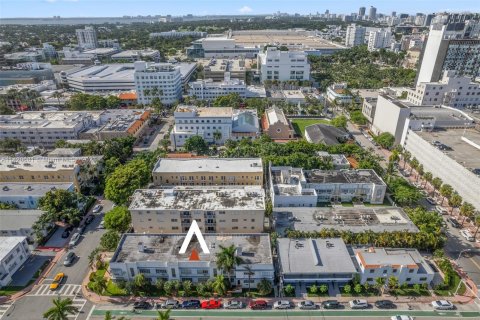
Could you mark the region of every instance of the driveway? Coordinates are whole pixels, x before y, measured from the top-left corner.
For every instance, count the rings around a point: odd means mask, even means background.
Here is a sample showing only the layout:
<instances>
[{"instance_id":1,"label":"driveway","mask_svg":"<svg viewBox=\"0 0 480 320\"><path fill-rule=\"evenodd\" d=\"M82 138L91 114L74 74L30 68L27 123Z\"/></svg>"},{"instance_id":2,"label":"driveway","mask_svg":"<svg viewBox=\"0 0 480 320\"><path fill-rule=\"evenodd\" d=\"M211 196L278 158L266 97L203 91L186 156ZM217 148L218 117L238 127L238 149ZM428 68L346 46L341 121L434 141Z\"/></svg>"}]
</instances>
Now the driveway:
<instances>
[{"instance_id":1,"label":"driveway","mask_svg":"<svg viewBox=\"0 0 480 320\"><path fill-rule=\"evenodd\" d=\"M62 248L68 243L69 239L67 238L62 238L61 236L64 231L65 231L65 227L57 227L57 229L54 233L47 241L43 246L43 247L52 248Z\"/></svg>"},{"instance_id":2,"label":"driveway","mask_svg":"<svg viewBox=\"0 0 480 320\"><path fill-rule=\"evenodd\" d=\"M12 275L12 282L8 285L13 286L20 286L24 287L30 282L35 274L46 262L52 260L56 253L49 251L39 251L41 252L36 252L30 256L28 260Z\"/></svg>"}]
</instances>

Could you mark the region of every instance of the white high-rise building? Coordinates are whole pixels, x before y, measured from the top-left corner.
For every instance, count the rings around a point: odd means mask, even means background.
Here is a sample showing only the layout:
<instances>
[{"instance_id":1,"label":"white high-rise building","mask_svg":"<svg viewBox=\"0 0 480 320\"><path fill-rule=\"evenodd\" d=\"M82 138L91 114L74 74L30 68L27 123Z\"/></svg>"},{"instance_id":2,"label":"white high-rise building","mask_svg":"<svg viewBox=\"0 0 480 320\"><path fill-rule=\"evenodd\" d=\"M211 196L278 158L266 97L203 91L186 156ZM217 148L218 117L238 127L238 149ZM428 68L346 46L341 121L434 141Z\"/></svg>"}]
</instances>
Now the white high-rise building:
<instances>
[{"instance_id":1,"label":"white high-rise building","mask_svg":"<svg viewBox=\"0 0 480 320\"><path fill-rule=\"evenodd\" d=\"M166 105L171 105L181 98L182 88L182 78L179 65L178 67L168 63L148 63L144 61L138 61L133 64L135 69L134 76L135 86L137 94L137 100L139 104L150 104L155 97L159 97L162 103Z\"/></svg>"},{"instance_id":2,"label":"white high-rise building","mask_svg":"<svg viewBox=\"0 0 480 320\"><path fill-rule=\"evenodd\" d=\"M244 81L239 79L230 79L230 74L227 72L223 81L221 82L215 82L211 79L199 80L189 83L189 95L193 97L194 95L197 99L206 100L213 100L221 96L228 95L228 94L237 93L240 97L245 98L246 94L247 87Z\"/></svg>"},{"instance_id":3,"label":"white high-rise building","mask_svg":"<svg viewBox=\"0 0 480 320\"><path fill-rule=\"evenodd\" d=\"M270 80L284 81L295 80L309 80L310 72L310 65L307 58L307 54L303 51L282 51L275 47L267 47L266 51L258 55L258 61L257 65L259 66L261 73L261 81Z\"/></svg>"},{"instance_id":4,"label":"white high-rise building","mask_svg":"<svg viewBox=\"0 0 480 320\"><path fill-rule=\"evenodd\" d=\"M368 50L370 51L374 51L383 48L389 48L391 43L392 35L391 31L389 30L379 30L377 31L372 31L369 33L368 44Z\"/></svg>"},{"instance_id":5,"label":"white high-rise building","mask_svg":"<svg viewBox=\"0 0 480 320\"><path fill-rule=\"evenodd\" d=\"M366 32L366 28L361 26L357 26L356 24L351 24L351 25L347 27L346 35L345 44L347 47L351 47L358 46L364 44L364 41Z\"/></svg>"},{"instance_id":6,"label":"white high-rise building","mask_svg":"<svg viewBox=\"0 0 480 320\"><path fill-rule=\"evenodd\" d=\"M78 44L81 48L88 49L96 49L98 44L96 32L94 28L90 26L86 26L85 29L76 29L76 33Z\"/></svg>"}]
</instances>

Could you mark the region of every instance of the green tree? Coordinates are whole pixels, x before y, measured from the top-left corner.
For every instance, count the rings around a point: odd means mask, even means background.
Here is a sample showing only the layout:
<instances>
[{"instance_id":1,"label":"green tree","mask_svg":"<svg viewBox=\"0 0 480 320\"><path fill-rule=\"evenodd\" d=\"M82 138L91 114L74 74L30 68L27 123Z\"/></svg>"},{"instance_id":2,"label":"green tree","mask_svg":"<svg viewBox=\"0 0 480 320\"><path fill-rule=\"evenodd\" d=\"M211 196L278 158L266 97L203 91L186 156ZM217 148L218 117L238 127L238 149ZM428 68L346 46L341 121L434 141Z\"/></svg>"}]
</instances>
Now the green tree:
<instances>
[{"instance_id":1,"label":"green tree","mask_svg":"<svg viewBox=\"0 0 480 320\"><path fill-rule=\"evenodd\" d=\"M443 197L441 205L444 203L445 199L449 199L452 196L453 190L452 186L448 184L443 184L440 189L440 193L442 196Z\"/></svg>"},{"instance_id":2,"label":"green tree","mask_svg":"<svg viewBox=\"0 0 480 320\"><path fill-rule=\"evenodd\" d=\"M168 320L172 319L170 317L171 309L168 309L164 311L157 311L158 314L157 319L158 320Z\"/></svg>"},{"instance_id":3,"label":"green tree","mask_svg":"<svg viewBox=\"0 0 480 320\"><path fill-rule=\"evenodd\" d=\"M62 299L61 297L53 299L53 306L49 309L43 314L43 318L50 320L67 320L69 315L74 315L79 312L78 308L73 305L72 299L68 298Z\"/></svg>"},{"instance_id":4,"label":"green tree","mask_svg":"<svg viewBox=\"0 0 480 320\"><path fill-rule=\"evenodd\" d=\"M184 291L184 295L187 297L191 296L191 295L193 291L193 285L191 281L187 280L182 282L182 287Z\"/></svg>"},{"instance_id":5,"label":"green tree","mask_svg":"<svg viewBox=\"0 0 480 320\"><path fill-rule=\"evenodd\" d=\"M409 151L405 150L404 150L402 154L403 155L404 165L403 169L405 169L406 164L410 161L411 157L411 153Z\"/></svg>"},{"instance_id":6,"label":"green tree","mask_svg":"<svg viewBox=\"0 0 480 320\"><path fill-rule=\"evenodd\" d=\"M213 288L216 293L220 296L224 296L227 291L227 281L223 275L217 275L215 278L213 285Z\"/></svg>"},{"instance_id":7,"label":"green tree","mask_svg":"<svg viewBox=\"0 0 480 320\"><path fill-rule=\"evenodd\" d=\"M344 286L343 290L346 294L350 294L352 290L352 289L351 285L348 284Z\"/></svg>"},{"instance_id":8,"label":"green tree","mask_svg":"<svg viewBox=\"0 0 480 320\"><path fill-rule=\"evenodd\" d=\"M169 147L171 143L169 139L162 139L160 142L161 146L164 148L165 152L168 152L168 147Z\"/></svg>"},{"instance_id":9,"label":"green tree","mask_svg":"<svg viewBox=\"0 0 480 320\"><path fill-rule=\"evenodd\" d=\"M322 294L324 294L328 292L328 286L324 284L320 285L319 289Z\"/></svg>"},{"instance_id":10,"label":"green tree","mask_svg":"<svg viewBox=\"0 0 480 320\"><path fill-rule=\"evenodd\" d=\"M208 146L205 140L201 137L197 135L190 137L185 141L184 145L184 149L188 152L193 152L199 155L203 155L207 153L208 151Z\"/></svg>"},{"instance_id":11,"label":"green tree","mask_svg":"<svg viewBox=\"0 0 480 320\"><path fill-rule=\"evenodd\" d=\"M356 294L361 294L361 293L363 289L362 285L359 283L354 286L354 290Z\"/></svg>"},{"instance_id":12,"label":"green tree","mask_svg":"<svg viewBox=\"0 0 480 320\"><path fill-rule=\"evenodd\" d=\"M378 143L381 146L386 149L391 149L393 146L395 142L395 138L392 134L388 132L384 132L379 135L375 137L374 136L374 141Z\"/></svg>"},{"instance_id":13,"label":"green tree","mask_svg":"<svg viewBox=\"0 0 480 320\"><path fill-rule=\"evenodd\" d=\"M454 192L451 197L449 201L449 203L452 207L451 213L452 213L454 208L458 208L462 205L463 199L458 193Z\"/></svg>"},{"instance_id":14,"label":"green tree","mask_svg":"<svg viewBox=\"0 0 480 320\"><path fill-rule=\"evenodd\" d=\"M432 186L434 187L433 194L434 195L436 190L440 189L443 183L442 179L441 179L437 177L436 177L432 179Z\"/></svg>"},{"instance_id":15,"label":"green tree","mask_svg":"<svg viewBox=\"0 0 480 320\"><path fill-rule=\"evenodd\" d=\"M111 311L108 311L105 313L104 320L113 320L113 315L112 317Z\"/></svg>"},{"instance_id":16,"label":"green tree","mask_svg":"<svg viewBox=\"0 0 480 320\"><path fill-rule=\"evenodd\" d=\"M270 281L264 278L257 284L257 288L260 294L261 295L265 296L269 294L272 290L272 285Z\"/></svg>"},{"instance_id":17,"label":"green tree","mask_svg":"<svg viewBox=\"0 0 480 320\"><path fill-rule=\"evenodd\" d=\"M173 292L174 288L174 284L173 282L169 280L170 281L165 281L164 285L164 289L165 293L167 296L171 296Z\"/></svg>"},{"instance_id":18,"label":"green tree","mask_svg":"<svg viewBox=\"0 0 480 320\"><path fill-rule=\"evenodd\" d=\"M145 290L148 284L148 280L145 278L144 274L140 273L136 275L135 275L133 279L133 283L134 285L137 290Z\"/></svg>"},{"instance_id":19,"label":"green tree","mask_svg":"<svg viewBox=\"0 0 480 320\"><path fill-rule=\"evenodd\" d=\"M316 294L318 291L318 287L316 285L312 285L309 289L309 292L312 294Z\"/></svg>"},{"instance_id":20,"label":"green tree","mask_svg":"<svg viewBox=\"0 0 480 320\"><path fill-rule=\"evenodd\" d=\"M471 219L474 217L475 211L475 207L471 204L468 202L464 202L460 208L460 213L464 218L462 221L462 225L466 219Z\"/></svg>"},{"instance_id":21,"label":"green tree","mask_svg":"<svg viewBox=\"0 0 480 320\"><path fill-rule=\"evenodd\" d=\"M114 251L119 243L120 237L119 233L115 230L114 229L110 229L110 230L103 234L100 240L100 244L103 249L107 251Z\"/></svg>"},{"instance_id":22,"label":"green tree","mask_svg":"<svg viewBox=\"0 0 480 320\"><path fill-rule=\"evenodd\" d=\"M295 288L290 284L286 285L288 286L285 286L284 290L286 295L288 296L292 296L295 292Z\"/></svg>"},{"instance_id":23,"label":"green tree","mask_svg":"<svg viewBox=\"0 0 480 320\"><path fill-rule=\"evenodd\" d=\"M383 293L385 286L386 281L385 278L381 277L377 277L375 280L375 287L383 296Z\"/></svg>"},{"instance_id":24,"label":"green tree","mask_svg":"<svg viewBox=\"0 0 480 320\"><path fill-rule=\"evenodd\" d=\"M394 290L398 288L399 282L398 278L394 276L392 276L388 278L388 286L390 290Z\"/></svg>"},{"instance_id":25,"label":"green tree","mask_svg":"<svg viewBox=\"0 0 480 320\"><path fill-rule=\"evenodd\" d=\"M116 206L105 214L104 221L105 227L120 233L124 233L130 228L131 222L131 216L129 211L127 207L123 206Z\"/></svg>"},{"instance_id":26,"label":"green tree","mask_svg":"<svg viewBox=\"0 0 480 320\"><path fill-rule=\"evenodd\" d=\"M92 290L93 291L99 295L102 295L107 288L107 280L103 277L105 276L97 275L96 275L90 283L89 286Z\"/></svg>"},{"instance_id":27,"label":"green tree","mask_svg":"<svg viewBox=\"0 0 480 320\"><path fill-rule=\"evenodd\" d=\"M426 172L423 177L424 177L425 183L423 187L425 187L427 183L431 183L433 178L433 176L431 172Z\"/></svg>"},{"instance_id":28,"label":"green tree","mask_svg":"<svg viewBox=\"0 0 480 320\"><path fill-rule=\"evenodd\" d=\"M346 128L347 124L347 118L343 115L335 117L331 120L331 124L336 127L342 128Z\"/></svg>"},{"instance_id":29,"label":"green tree","mask_svg":"<svg viewBox=\"0 0 480 320\"><path fill-rule=\"evenodd\" d=\"M215 143L217 143L217 141L221 140L222 136L222 133L221 132L217 130L218 131L213 132L213 138Z\"/></svg>"},{"instance_id":30,"label":"green tree","mask_svg":"<svg viewBox=\"0 0 480 320\"><path fill-rule=\"evenodd\" d=\"M14 203L9 203L1 202L0 200L0 210L1 210L18 209L18 205L17 205Z\"/></svg>"},{"instance_id":31,"label":"green tree","mask_svg":"<svg viewBox=\"0 0 480 320\"><path fill-rule=\"evenodd\" d=\"M98 247L91 251L88 257L89 265L92 268L96 263L98 259L99 261L101 257L100 254L100 248Z\"/></svg>"},{"instance_id":32,"label":"green tree","mask_svg":"<svg viewBox=\"0 0 480 320\"><path fill-rule=\"evenodd\" d=\"M121 99L120 98L116 96L111 95L106 98L106 104L107 108L111 109L115 109L119 107L121 103Z\"/></svg>"},{"instance_id":33,"label":"green tree","mask_svg":"<svg viewBox=\"0 0 480 320\"><path fill-rule=\"evenodd\" d=\"M240 265L243 261L236 253L236 247L232 244L231 246L225 247L221 245L219 246L220 250L216 254L216 266L220 269L228 276L230 284L232 284L232 274L236 266Z\"/></svg>"},{"instance_id":34,"label":"green tree","mask_svg":"<svg viewBox=\"0 0 480 320\"><path fill-rule=\"evenodd\" d=\"M476 227L475 233L474 234L474 238L476 238L476 236L480 228L480 216L478 213L474 218L474 223Z\"/></svg>"},{"instance_id":35,"label":"green tree","mask_svg":"<svg viewBox=\"0 0 480 320\"><path fill-rule=\"evenodd\" d=\"M157 278L156 283L155 281L155 286L159 291L163 291L164 289L165 280L161 278Z\"/></svg>"},{"instance_id":36,"label":"green tree","mask_svg":"<svg viewBox=\"0 0 480 320\"><path fill-rule=\"evenodd\" d=\"M150 169L145 161L141 160L133 160L125 165L120 166L111 174L107 177L105 188L105 197L110 200L111 200L120 205L126 204L129 198L135 190L144 187L150 180Z\"/></svg>"},{"instance_id":37,"label":"green tree","mask_svg":"<svg viewBox=\"0 0 480 320\"><path fill-rule=\"evenodd\" d=\"M354 123L360 125L366 125L368 122L367 118L363 115L361 110L357 110L350 112L350 120Z\"/></svg>"}]
</instances>

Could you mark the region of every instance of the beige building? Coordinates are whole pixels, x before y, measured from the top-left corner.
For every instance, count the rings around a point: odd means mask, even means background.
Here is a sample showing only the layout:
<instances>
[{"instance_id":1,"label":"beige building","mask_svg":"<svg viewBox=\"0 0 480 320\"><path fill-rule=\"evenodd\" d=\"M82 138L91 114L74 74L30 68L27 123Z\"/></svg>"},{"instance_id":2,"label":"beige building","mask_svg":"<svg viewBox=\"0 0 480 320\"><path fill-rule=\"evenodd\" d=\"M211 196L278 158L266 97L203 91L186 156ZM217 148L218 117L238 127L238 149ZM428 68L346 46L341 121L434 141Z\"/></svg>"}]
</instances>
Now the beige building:
<instances>
[{"instance_id":1,"label":"beige building","mask_svg":"<svg viewBox=\"0 0 480 320\"><path fill-rule=\"evenodd\" d=\"M261 123L263 132L271 138L275 140L285 140L294 139L295 132L291 124L286 117L282 109L274 106L265 111Z\"/></svg>"},{"instance_id":2,"label":"beige building","mask_svg":"<svg viewBox=\"0 0 480 320\"><path fill-rule=\"evenodd\" d=\"M161 158L156 164L153 170L153 181L156 186L178 186L182 185L199 186L241 185L254 185L263 186L263 166L261 158L204 158L182 159L167 159Z\"/></svg>"},{"instance_id":3,"label":"beige building","mask_svg":"<svg viewBox=\"0 0 480 320\"><path fill-rule=\"evenodd\" d=\"M88 185L99 172L100 169L101 157L73 157L69 158L65 157L60 158L44 157L30 157L18 158L2 157L0 160L0 182L12 183L17 182L26 183L30 182L35 183L65 183L70 182L74 184L77 191L83 186Z\"/></svg>"},{"instance_id":4,"label":"beige building","mask_svg":"<svg viewBox=\"0 0 480 320\"><path fill-rule=\"evenodd\" d=\"M260 186L235 187L231 186L221 187L209 187L199 186L193 187L177 186L169 189L138 189L133 195L129 209L131 213L133 227L136 233L180 233L187 232L193 220L197 222L201 230L206 233L256 233L263 232L265 204L265 192Z\"/></svg>"}]
</instances>

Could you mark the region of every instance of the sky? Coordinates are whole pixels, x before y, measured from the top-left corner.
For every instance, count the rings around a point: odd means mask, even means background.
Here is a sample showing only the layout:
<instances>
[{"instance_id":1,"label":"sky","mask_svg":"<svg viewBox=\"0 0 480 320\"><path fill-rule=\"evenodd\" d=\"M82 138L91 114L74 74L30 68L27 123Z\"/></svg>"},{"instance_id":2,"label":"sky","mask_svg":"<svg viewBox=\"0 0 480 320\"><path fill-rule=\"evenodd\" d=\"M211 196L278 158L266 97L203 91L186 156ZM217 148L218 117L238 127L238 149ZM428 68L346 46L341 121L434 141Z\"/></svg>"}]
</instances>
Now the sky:
<instances>
[{"instance_id":1,"label":"sky","mask_svg":"<svg viewBox=\"0 0 480 320\"><path fill-rule=\"evenodd\" d=\"M368 7L373 6L377 7L377 12L389 14L393 11L413 14L417 12L428 13L443 11L462 12L466 11L475 12L480 12L480 0L403 0L399 1L391 0L364 1L360 0L0 0L0 18L13 17L50 17L58 15L62 17L117 17L127 15L131 16L140 15L165 15L170 14L175 16L189 14L202 15L266 14L272 13L277 11L302 14L319 12L323 14L327 8L332 13L348 13L357 12L360 6Z\"/></svg>"}]
</instances>

